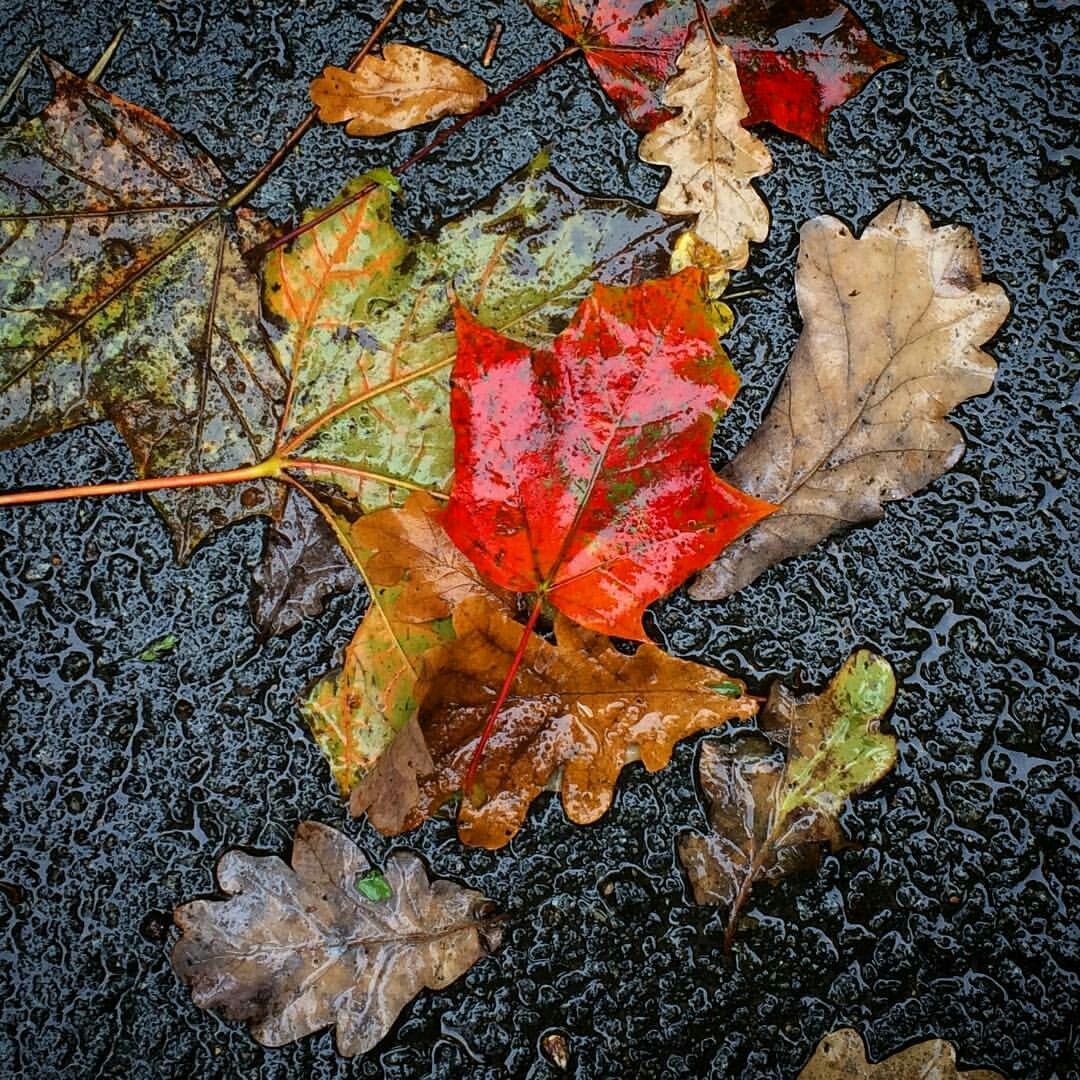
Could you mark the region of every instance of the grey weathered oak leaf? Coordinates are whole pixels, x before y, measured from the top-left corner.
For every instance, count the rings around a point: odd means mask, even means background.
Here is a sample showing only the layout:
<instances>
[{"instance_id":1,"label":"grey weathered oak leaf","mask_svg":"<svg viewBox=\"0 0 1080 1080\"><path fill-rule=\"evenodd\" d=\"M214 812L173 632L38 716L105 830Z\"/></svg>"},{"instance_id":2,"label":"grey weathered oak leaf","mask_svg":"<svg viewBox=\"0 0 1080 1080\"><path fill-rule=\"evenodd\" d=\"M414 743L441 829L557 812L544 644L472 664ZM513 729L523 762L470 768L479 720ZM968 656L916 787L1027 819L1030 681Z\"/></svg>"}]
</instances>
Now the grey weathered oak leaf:
<instances>
[{"instance_id":1,"label":"grey weathered oak leaf","mask_svg":"<svg viewBox=\"0 0 1080 1080\"><path fill-rule=\"evenodd\" d=\"M228 900L196 900L178 907L173 917L183 933L173 952L173 968L191 988L194 1004L232 1019L249 1021L253 1037L265 1046L280 1046L335 1024L338 1048L345 1057L367 1052L383 1038L405 1005L425 987L441 990L499 945L500 931L484 896L446 880L429 881L421 861L409 852L394 852L383 870L392 895L385 901L367 899L356 882L372 869L362 852L341 832L308 820L299 824L293 846L291 868L277 856L259 857L235 849L222 856L216 873Z\"/></svg>"},{"instance_id":2,"label":"grey weathered oak leaf","mask_svg":"<svg viewBox=\"0 0 1080 1080\"><path fill-rule=\"evenodd\" d=\"M997 364L980 347L995 334L1009 312L1009 301L1000 286L983 281L979 254L970 230L957 226L933 227L925 211L913 202L898 199L879 214L857 238L836 218L822 216L803 225L796 284L804 328L777 395L760 427L722 473L724 479L749 493L779 505L779 509L730 546L699 577L689 590L696 599L721 599L738 591L776 563L804 552L842 528L882 517L885 503L912 495L952 467L964 451L961 433L943 417L958 404L991 388Z\"/></svg>"}]
</instances>

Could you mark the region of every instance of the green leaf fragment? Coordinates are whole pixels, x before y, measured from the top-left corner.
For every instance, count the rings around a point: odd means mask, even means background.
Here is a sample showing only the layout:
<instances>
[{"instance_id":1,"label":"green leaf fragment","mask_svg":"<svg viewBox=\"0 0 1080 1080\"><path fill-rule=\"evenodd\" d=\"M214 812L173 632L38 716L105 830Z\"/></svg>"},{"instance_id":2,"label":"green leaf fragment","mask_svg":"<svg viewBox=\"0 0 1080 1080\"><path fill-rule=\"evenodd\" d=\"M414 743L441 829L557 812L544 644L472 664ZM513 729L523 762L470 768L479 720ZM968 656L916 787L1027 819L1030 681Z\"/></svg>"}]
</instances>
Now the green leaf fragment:
<instances>
[{"instance_id":1,"label":"green leaf fragment","mask_svg":"<svg viewBox=\"0 0 1080 1080\"><path fill-rule=\"evenodd\" d=\"M160 659L166 654L175 649L179 642L177 637L172 633L167 633L150 644L138 655L138 659L145 662L154 662Z\"/></svg>"},{"instance_id":2,"label":"green leaf fragment","mask_svg":"<svg viewBox=\"0 0 1080 1080\"><path fill-rule=\"evenodd\" d=\"M367 873L358 877L355 882L356 889L367 899L374 902L386 902L392 898L393 891L385 876L379 870L372 870Z\"/></svg>"}]
</instances>

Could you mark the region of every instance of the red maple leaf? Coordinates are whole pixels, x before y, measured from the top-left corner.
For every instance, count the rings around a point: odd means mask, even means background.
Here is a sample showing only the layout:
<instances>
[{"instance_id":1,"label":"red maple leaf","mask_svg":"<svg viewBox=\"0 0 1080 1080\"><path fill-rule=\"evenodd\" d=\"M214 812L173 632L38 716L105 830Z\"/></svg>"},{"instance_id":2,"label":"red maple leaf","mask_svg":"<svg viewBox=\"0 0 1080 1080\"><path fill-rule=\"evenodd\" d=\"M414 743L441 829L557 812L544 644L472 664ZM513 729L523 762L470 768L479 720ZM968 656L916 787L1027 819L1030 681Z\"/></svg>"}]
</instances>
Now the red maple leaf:
<instances>
[{"instance_id":1,"label":"red maple leaf","mask_svg":"<svg viewBox=\"0 0 1080 1080\"><path fill-rule=\"evenodd\" d=\"M456 310L458 348L451 392L451 417L455 432L455 480L442 522L453 541L492 582L511 591L539 593L519 649L491 713L465 782L467 790L545 599L576 622L598 633L645 640L641 618L648 604L671 591L775 507L727 485L712 470L708 454L717 415L731 403L739 380L722 349L705 298L705 274L691 267L672 277L623 288L597 285L550 348L533 350L481 325L460 304Z\"/></svg>"},{"instance_id":2,"label":"red maple leaf","mask_svg":"<svg viewBox=\"0 0 1080 1080\"><path fill-rule=\"evenodd\" d=\"M695 14L693 0L528 0L535 13L579 46L587 63L628 124L641 131L648 131L674 115L660 100L664 86L675 73L675 62L687 40L689 25Z\"/></svg>"},{"instance_id":3,"label":"red maple leaf","mask_svg":"<svg viewBox=\"0 0 1080 1080\"><path fill-rule=\"evenodd\" d=\"M827 120L832 110L857 94L876 71L903 58L874 44L862 22L845 5L829 0L722 0L705 3L694 0L529 0L535 13L580 46L587 63L629 124L640 130L651 130L673 114L662 105L663 88L674 73L676 61L689 36L690 26L709 12L718 41L731 47L750 112L746 125L768 122L825 150Z\"/></svg>"},{"instance_id":4,"label":"red maple leaf","mask_svg":"<svg viewBox=\"0 0 1080 1080\"><path fill-rule=\"evenodd\" d=\"M876 45L860 20L845 5L826 0L735 0L713 8L712 24L720 43L730 45L750 112L744 123L748 126L765 121L805 140L825 152L829 113L857 94L876 71L903 58Z\"/></svg>"}]
</instances>

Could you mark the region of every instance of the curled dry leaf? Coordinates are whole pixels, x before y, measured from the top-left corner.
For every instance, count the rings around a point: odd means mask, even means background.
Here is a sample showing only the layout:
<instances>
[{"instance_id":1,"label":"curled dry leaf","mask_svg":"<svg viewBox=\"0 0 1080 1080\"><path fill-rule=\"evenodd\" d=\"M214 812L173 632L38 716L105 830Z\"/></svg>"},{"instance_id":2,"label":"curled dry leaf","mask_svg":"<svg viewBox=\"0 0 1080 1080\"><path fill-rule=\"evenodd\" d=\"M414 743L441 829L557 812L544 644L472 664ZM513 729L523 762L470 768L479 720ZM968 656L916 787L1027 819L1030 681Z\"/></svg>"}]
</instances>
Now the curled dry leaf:
<instances>
[{"instance_id":1,"label":"curled dry leaf","mask_svg":"<svg viewBox=\"0 0 1080 1080\"><path fill-rule=\"evenodd\" d=\"M451 401L455 438L455 477L443 523L449 535L491 582L515 592L541 592L558 609L594 631L645 640L641 617L647 605L672 590L772 508L717 479L708 456L716 418L733 398L739 380L722 349L704 293L704 273L689 268L672 277L622 288L597 285L567 328L549 346L534 350L485 326L460 304L457 309L458 348Z\"/></svg>"},{"instance_id":2,"label":"curled dry leaf","mask_svg":"<svg viewBox=\"0 0 1080 1080\"><path fill-rule=\"evenodd\" d=\"M487 95L485 84L461 65L445 57L409 45L389 44L382 47L382 55L368 54L355 71L329 66L311 84L310 95L322 121L328 123L346 122L346 132L353 136L376 136L404 130L447 116L468 113L482 103Z\"/></svg>"},{"instance_id":3,"label":"curled dry leaf","mask_svg":"<svg viewBox=\"0 0 1080 1080\"><path fill-rule=\"evenodd\" d=\"M664 104L680 112L645 136L638 151L644 161L669 167L673 172L658 199L657 210L670 214L698 214L694 232L698 243L706 245L707 257L697 256L712 272L744 268L749 254L749 241L762 242L768 234L770 212L751 181L771 170L772 159L765 145L743 128L742 123L748 112L729 47L719 44L703 29L698 29L678 59L679 73L668 85L663 98Z\"/></svg>"},{"instance_id":4,"label":"curled dry leaf","mask_svg":"<svg viewBox=\"0 0 1080 1080\"><path fill-rule=\"evenodd\" d=\"M588 631L558 614L555 624L556 645L533 636L478 775L481 801L462 800L458 818L459 836L466 843L487 848L503 847L522 825L530 804L547 786L558 787L568 817L579 825L597 820L610 806L618 776L627 763L640 759L650 772L666 767L676 742L696 732L755 715L758 701L746 695L744 684L715 669L671 657L653 644L644 644L630 657L616 650L608 638ZM397 825L402 806L390 789L367 811L375 827L390 833L413 827L457 796L489 711L521 637L522 626L489 599L466 599L453 612L454 638L427 653L423 659L420 728L435 766L419 779L420 800Z\"/></svg>"},{"instance_id":5,"label":"curled dry leaf","mask_svg":"<svg viewBox=\"0 0 1080 1080\"><path fill-rule=\"evenodd\" d=\"M306 618L320 613L331 596L343 592L359 583L359 577L352 561L340 545L334 532L308 500L296 492L289 492L280 517L271 521L264 544L263 557L253 574L252 615L254 623L263 637L286 633Z\"/></svg>"},{"instance_id":6,"label":"curled dry leaf","mask_svg":"<svg viewBox=\"0 0 1080 1080\"><path fill-rule=\"evenodd\" d=\"M0 403L0 446L9 447L95 421L110 420L125 439L139 477L234 469L260 462L270 453L285 385L261 327L258 282L241 255L255 231L254 218L227 210L228 183L212 159L158 117L83 80L50 59L55 94L40 116L0 130ZM272 484L257 478L241 485L154 492L151 497L165 519L182 562L202 539L224 524L275 509L278 499Z\"/></svg>"},{"instance_id":7,"label":"curled dry leaf","mask_svg":"<svg viewBox=\"0 0 1080 1080\"><path fill-rule=\"evenodd\" d=\"M726 942L730 944L739 914L757 880L773 881L816 859L818 842L844 843L838 817L846 800L874 785L892 769L896 760L896 738L880 733L879 722L891 706L895 693L895 679L888 661L864 649L851 655L823 693L796 698L779 683L774 686L760 720L764 735L742 735L729 745L711 741L702 744L699 777L709 805L710 834L689 833L680 838L679 853L698 903L731 906Z\"/></svg>"},{"instance_id":8,"label":"curled dry leaf","mask_svg":"<svg viewBox=\"0 0 1080 1080\"><path fill-rule=\"evenodd\" d=\"M879 214L857 239L834 217L817 217L803 226L796 282L804 329L771 408L746 446L721 473L727 481L779 506L778 511L725 551L690 587L696 599L720 599L738 591L772 565L806 551L839 529L881 517L884 503L906 497L926 486L956 463L964 449L961 433L942 418L956 405L991 388L997 364L980 347L999 329L1010 307L1002 288L983 281L977 247L969 229L953 226L934 229L919 205L899 199Z\"/></svg>"},{"instance_id":9,"label":"curled dry leaf","mask_svg":"<svg viewBox=\"0 0 1080 1080\"><path fill-rule=\"evenodd\" d=\"M799 1075L798 1080L1002 1080L1001 1074L990 1070L959 1071L957 1064L955 1048L949 1043L940 1039L926 1040L897 1053L877 1064L868 1061L862 1038L856 1030L848 1028L839 1030L825 1037L818 1045L811 1059Z\"/></svg>"},{"instance_id":10,"label":"curled dry leaf","mask_svg":"<svg viewBox=\"0 0 1080 1080\"><path fill-rule=\"evenodd\" d=\"M489 596L495 603L510 605L506 594L491 589L446 535L436 519L440 503L427 494L414 494L402 509L385 509L361 518L353 524L336 522L340 538L364 573L371 591L371 606L346 650L343 669L319 682L308 695L303 708L315 740L330 762L331 770L344 797L349 795L393 743L397 751L385 764L378 781L372 780L366 791L394 776L406 783L414 767L425 768L429 761L413 727L418 706L416 686L418 666L425 652L453 635L449 617L455 605L472 595ZM360 794L356 806L371 797Z\"/></svg>"},{"instance_id":11,"label":"curled dry leaf","mask_svg":"<svg viewBox=\"0 0 1080 1080\"><path fill-rule=\"evenodd\" d=\"M290 867L276 856L258 857L234 849L219 860L216 876L229 900L195 900L177 908L173 917L182 934L174 949L171 963L198 1007L218 1012L228 1019L249 1021L253 1037L264 1046L281 1046L335 1024L338 1052L348 1057L368 1051L383 1038L404 1006L425 987L442 990L497 947L502 933L483 895L443 879L430 882L420 859L406 851L390 854L377 892L369 886L371 866L359 848L341 832L307 820L297 827Z\"/></svg>"}]
</instances>

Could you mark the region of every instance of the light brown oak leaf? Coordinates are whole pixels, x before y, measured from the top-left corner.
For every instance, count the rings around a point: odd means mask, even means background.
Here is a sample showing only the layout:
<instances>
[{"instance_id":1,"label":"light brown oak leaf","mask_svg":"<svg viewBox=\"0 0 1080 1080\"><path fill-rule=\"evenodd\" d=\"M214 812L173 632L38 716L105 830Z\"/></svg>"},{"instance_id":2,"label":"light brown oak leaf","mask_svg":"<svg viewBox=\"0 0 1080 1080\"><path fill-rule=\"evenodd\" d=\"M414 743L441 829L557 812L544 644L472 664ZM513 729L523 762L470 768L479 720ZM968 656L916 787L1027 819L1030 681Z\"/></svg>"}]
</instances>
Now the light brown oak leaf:
<instances>
[{"instance_id":1,"label":"light brown oak leaf","mask_svg":"<svg viewBox=\"0 0 1080 1080\"><path fill-rule=\"evenodd\" d=\"M882 517L885 503L912 495L956 464L965 446L960 431L943 418L957 404L991 389L997 363L979 347L992 337L1009 313L1009 302L1001 286L983 281L979 254L971 231L957 225L934 228L924 210L913 202L898 199L873 219L858 238L833 216L815 218L802 227L796 287L804 328L778 392L761 426L721 474L730 483L780 507L727 549L689 587L695 599L721 599L740 590L774 564L804 552L840 529Z\"/></svg>"},{"instance_id":2,"label":"light brown oak leaf","mask_svg":"<svg viewBox=\"0 0 1080 1080\"><path fill-rule=\"evenodd\" d=\"M698 214L694 234L708 257L698 263L710 271L740 269L747 264L750 242L762 242L768 234L769 210L751 181L771 170L772 158L764 144L741 125L749 112L729 46L717 44L701 27L678 58L679 72L668 85L662 102L681 111L648 134L641 143L639 156L649 163L671 167L672 173L656 204L659 212L677 215Z\"/></svg>"},{"instance_id":3,"label":"light brown oak leaf","mask_svg":"<svg viewBox=\"0 0 1080 1080\"><path fill-rule=\"evenodd\" d=\"M846 1027L826 1036L818 1045L812 1058L799 1075L798 1080L1002 1080L1001 1074L990 1070L960 1071L957 1065L955 1048L949 1043L940 1039L926 1040L897 1053L876 1064L869 1062L862 1039L856 1030Z\"/></svg>"},{"instance_id":4,"label":"light brown oak leaf","mask_svg":"<svg viewBox=\"0 0 1080 1080\"><path fill-rule=\"evenodd\" d=\"M487 96L486 85L464 67L445 57L409 45L389 44L382 47L382 55L368 54L355 71L330 66L311 83L310 94L322 121L328 123L346 122L346 132L353 136L376 136L401 131L450 115L462 115L479 106Z\"/></svg>"}]
</instances>

